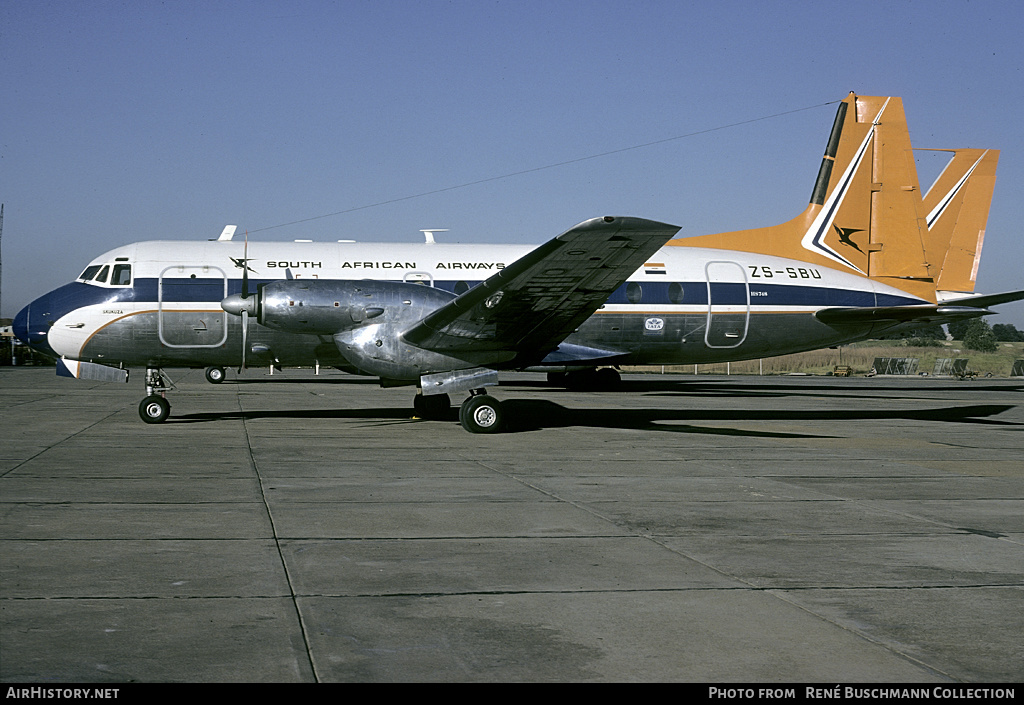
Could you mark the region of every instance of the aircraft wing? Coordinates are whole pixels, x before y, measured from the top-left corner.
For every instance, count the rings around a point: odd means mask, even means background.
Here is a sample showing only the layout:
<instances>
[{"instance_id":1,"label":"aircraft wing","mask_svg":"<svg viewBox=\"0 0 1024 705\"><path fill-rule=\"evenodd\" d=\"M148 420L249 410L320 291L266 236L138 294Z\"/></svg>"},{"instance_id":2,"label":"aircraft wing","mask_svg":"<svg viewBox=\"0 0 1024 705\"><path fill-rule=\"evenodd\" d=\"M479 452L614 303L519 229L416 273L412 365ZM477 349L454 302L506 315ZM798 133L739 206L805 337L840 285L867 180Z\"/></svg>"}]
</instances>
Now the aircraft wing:
<instances>
[{"instance_id":1,"label":"aircraft wing","mask_svg":"<svg viewBox=\"0 0 1024 705\"><path fill-rule=\"evenodd\" d=\"M604 303L617 288L678 232L679 227L640 218L608 216L585 221L539 247L449 303L432 312L403 334L404 341L425 349L450 354L506 351L523 363L536 362L553 350Z\"/></svg>"}]
</instances>

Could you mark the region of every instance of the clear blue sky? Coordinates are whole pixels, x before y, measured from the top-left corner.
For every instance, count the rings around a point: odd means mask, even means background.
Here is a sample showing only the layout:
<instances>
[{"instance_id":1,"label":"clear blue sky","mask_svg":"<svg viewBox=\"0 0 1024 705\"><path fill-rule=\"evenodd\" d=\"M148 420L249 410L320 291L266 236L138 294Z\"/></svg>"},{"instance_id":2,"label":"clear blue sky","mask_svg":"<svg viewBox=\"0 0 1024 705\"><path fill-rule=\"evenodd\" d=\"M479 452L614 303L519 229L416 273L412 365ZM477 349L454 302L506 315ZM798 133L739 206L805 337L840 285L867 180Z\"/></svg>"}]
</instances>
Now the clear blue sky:
<instances>
[{"instance_id":1,"label":"clear blue sky","mask_svg":"<svg viewBox=\"0 0 1024 705\"><path fill-rule=\"evenodd\" d=\"M950 0L861 2L489 0L290 0L286 2L35 0L0 4L0 200L4 203L2 316L11 317L29 300L75 277L87 261L112 247L143 239L211 239L229 222L261 239L421 240L420 228L451 228L441 238L464 242L542 242L584 219L605 214L637 215L679 224L685 236L779 223L805 207L832 122L837 101L849 93L902 96L916 147L993 147L1002 151L977 290L989 293L1024 288L1024 47L1024 3ZM404 201L397 199L802 108L809 110ZM1024 327L1024 304L1017 303L990 320ZM922 165L922 185L929 185L937 167Z\"/></svg>"}]
</instances>

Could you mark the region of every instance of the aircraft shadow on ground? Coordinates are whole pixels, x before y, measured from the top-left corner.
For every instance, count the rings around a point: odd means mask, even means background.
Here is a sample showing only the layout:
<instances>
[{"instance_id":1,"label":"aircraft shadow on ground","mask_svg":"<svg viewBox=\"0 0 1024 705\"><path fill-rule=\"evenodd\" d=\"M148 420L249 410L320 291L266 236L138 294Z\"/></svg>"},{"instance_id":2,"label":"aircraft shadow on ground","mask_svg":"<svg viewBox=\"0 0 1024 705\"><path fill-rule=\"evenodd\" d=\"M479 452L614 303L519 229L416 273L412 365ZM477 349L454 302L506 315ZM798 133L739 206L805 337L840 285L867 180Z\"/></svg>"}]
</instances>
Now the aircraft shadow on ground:
<instances>
[{"instance_id":1,"label":"aircraft shadow on ground","mask_svg":"<svg viewBox=\"0 0 1024 705\"><path fill-rule=\"evenodd\" d=\"M506 415L506 432L529 432L552 428L584 427L769 438L835 438L843 434L806 433L721 427L707 424L736 424L767 422L795 423L804 422L834 422L837 431L850 421L876 421L880 424L896 421L921 421L1020 426L1024 424L991 418L1016 407L1012 405L982 405L952 406L932 409L836 410L807 409L803 410L739 409L725 410L689 409L684 410L660 409L569 408L548 400L511 399L502 402ZM442 418L433 421L416 418L411 409L396 408L261 410L192 413L169 418L166 423L195 423L231 420L284 419L363 419L375 425L415 423L458 422L458 406L453 406Z\"/></svg>"},{"instance_id":2,"label":"aircraft shadow on ground","mask_svg":"<svg viewBox=\"0 0 1024 705\"><path fill-rule=\"evenodd\" d=\"M840 394L845 398L893 398L893 393L933 393L947 389L936 384L944 382L953 383L953 380L931 380L924 382L876 388L849 384L849 380L836 381L796 383L792 380L778 383L766 382L750 383L731 379L701 380L690 378L671 380L622 380L614 392L626 394L644 394L668 396L706 397L752 397L757 398L774 397L815 396ZM963 384L965 389L980 392L1024 392L1024 382L1013 384L989 384L973 381L957 382L957 386ZM552 386L546 382L533 380L503 380L500 387L548 389L556 393L564 393L571 390Z\"/></svg>"},{"instance_id":3,"label":"aircraft shadow on ground","mask_svg":"<svg viewBox=\"0 0 1024 705\"><path fill-rule=\"evenodd\" d=\"M893 399L893 391L900 394L931 393L944 390L936 384L952 380L931 380L915 383L911 380L900 380L900 386L875 388L848 384L850 380L834 381L810 381L794 384L793 379L778 383L760 381L756 383L743 382L741 378L707 380L691 378L670 377L664 380L634 380L624 379L613 392L619 394L644 394L660 396L755 398L775 398L832 395L840 395L844 398ZM237 377L225 381L223 385L280 385L297 384L336 385L365 385L378 386L378 378L349 375L289 377L285 375L265 375L261 377ZM501 381L500 388L544 389L554 395L578 392L560 387L555 387L542 380L511 377ZM1017 384L987 384L975 381L955 382L965 385L965 389L980 392L1024 392L1024 382Z\"/></svg>"},{"instance_id":4,"label":"aircraft shadow on ground","mask_svg":"<svg viewBox=\"0 0 1024 705\"><path fill-rule=\"evenodd\" d=\"M257 378L251 377L247 378L237 377L222 382L223 386L237 385L296 384L353 385L368 385L379 386L378 378L365 377L352 375L348 376L327 376L289 377L281 375L267 375Z\"/></svg>"}]
</instances>

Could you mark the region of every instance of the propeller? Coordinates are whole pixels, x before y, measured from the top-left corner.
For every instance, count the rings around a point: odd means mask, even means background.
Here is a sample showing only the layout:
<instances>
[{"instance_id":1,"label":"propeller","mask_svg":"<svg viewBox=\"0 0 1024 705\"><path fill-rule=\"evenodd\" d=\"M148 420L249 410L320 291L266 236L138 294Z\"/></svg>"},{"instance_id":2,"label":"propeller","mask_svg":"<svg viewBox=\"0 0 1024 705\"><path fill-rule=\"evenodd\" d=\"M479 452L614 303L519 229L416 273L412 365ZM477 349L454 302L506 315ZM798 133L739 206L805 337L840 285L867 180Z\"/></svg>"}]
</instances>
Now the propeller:
<instances>
[{"instance_id":1,"label":"propeller","mask_svg":"<svg viewBox=\"0 0 1024 705\"><path fill-rule=\"evenodd\" d=\"M247 343L247 336L249 324L249 316L256 313L257 303L256 298L249 295L248 268L248 238L246 230L242 264L242 293L230 295L221 301L221 308L232 315L241 316L242 322L242 339L241 362L238 372L245 370Z\"/></svg>"}]
</instances>

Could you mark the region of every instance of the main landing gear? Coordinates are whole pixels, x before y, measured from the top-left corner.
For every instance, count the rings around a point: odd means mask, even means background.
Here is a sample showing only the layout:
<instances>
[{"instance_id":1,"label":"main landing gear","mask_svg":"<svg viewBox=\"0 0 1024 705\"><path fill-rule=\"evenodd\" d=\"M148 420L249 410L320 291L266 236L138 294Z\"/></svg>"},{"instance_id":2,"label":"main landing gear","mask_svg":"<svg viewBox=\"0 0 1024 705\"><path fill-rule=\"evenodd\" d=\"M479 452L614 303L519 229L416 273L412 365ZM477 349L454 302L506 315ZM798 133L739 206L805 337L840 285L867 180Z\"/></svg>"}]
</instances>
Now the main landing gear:
<instances>
[{"instance_id":1,"label":"main landing gear","mask_svg":"<svg viewBox=\"0 0 1024 705\"><path fill-rule=\"evenodd\" d=\"M499 401L486 393L484 389L471 391L471 396L461 404L459 415L460 422L464 429L472 433L484 433L488 434L500 432L505 424L504 411Z\"/></svg>"},{"instance_id":2,"label":"main landing gear","mask_svg":"<svg viewBox=\"0 0 1024 705\"><path fill-rule=\"evenodd\" d=\"M417 394L414 399L414 410L419 417L432 420L441 420L446 416L451 406L449 394L429 395Z\"/></svg>"},{"instance_id":3,"label":"main landing gear","mask_svg":"<svg viewBox=\"0 0 1024 705\"><path fill-rule=\"evenodd\" d=\"M162 423L169 417L170 405L166 398L166 392L175 389L173 381L159 368L147 368L145 381L147 396L139 403L139 415L144 422L152 424Z\"/></svg>"},{"instance_id":4,"label":"main landing gear","mask_svg":"<svg viewBox=\"0 0 1024 705\"><path fill-rule=\"evenodd\" d=\"M485 393L485 389L477 389L470 392L471 396L462 403L459 410L459 421L463 428L472 433L496 433L501 431L504 425L504 413L498 400ZM447 417L451 407L449 394L429 395L417 394L414 400L414 409L418 417L430 420L442 420Z\"/></svg>"}]
</instances>

